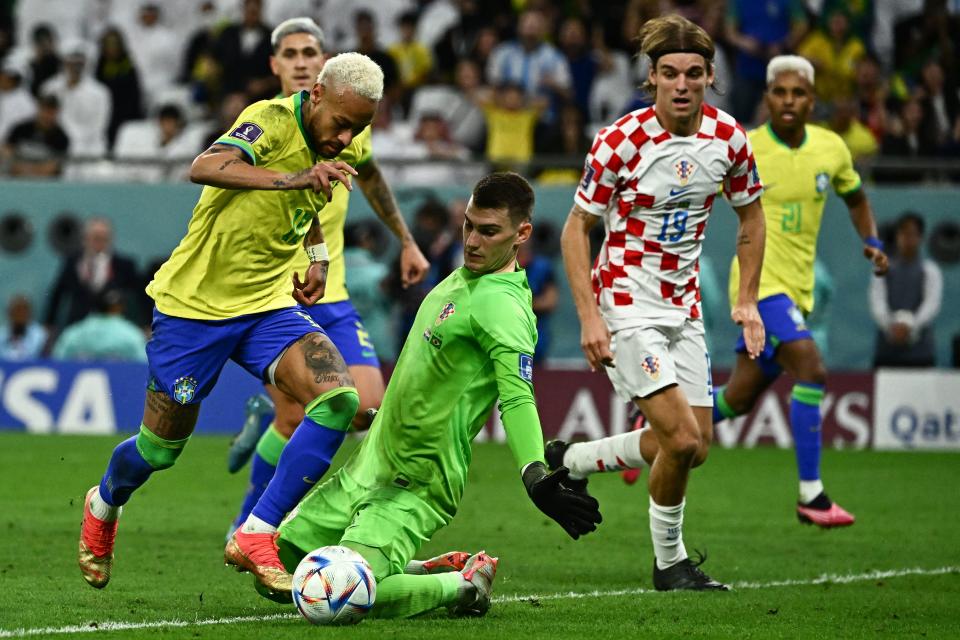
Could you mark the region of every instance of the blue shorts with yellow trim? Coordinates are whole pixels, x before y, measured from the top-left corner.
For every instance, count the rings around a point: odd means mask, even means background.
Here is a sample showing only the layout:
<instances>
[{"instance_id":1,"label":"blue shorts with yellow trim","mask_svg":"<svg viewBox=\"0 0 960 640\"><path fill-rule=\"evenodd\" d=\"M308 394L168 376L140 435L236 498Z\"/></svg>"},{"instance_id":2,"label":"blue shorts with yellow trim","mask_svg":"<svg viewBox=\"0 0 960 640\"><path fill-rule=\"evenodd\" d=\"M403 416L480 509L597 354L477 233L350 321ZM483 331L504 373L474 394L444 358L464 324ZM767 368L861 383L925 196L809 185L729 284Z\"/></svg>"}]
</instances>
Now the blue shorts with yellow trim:
<instances>
[{"instance_id":1,"label":"blue shorts with yellow trim","mask_svg":"<svg viewBox=\"0 0 960 640\"><path fill-rule=\"evenodd\" d=\"M348 366L367 365L379 368L380 364L374 347L358 313L352 303L348 300L338 302L316 304L310 307L303 308L322 328L340 352Z\"/></svg>"},{"instance_id":2,"label":"blue shorts with yellow trim","mask_svg":"<svg viewBox=\"0 0 960 640\"><path fill-rule=\"evenodd\" d=\"M232 359L258 379L265 381L268 367L293 342L310 333L323 333L322 329L301 307L291 307L278 310L241 316L225 320L205 320L187 319L166 315L155 308L153 313L152 336L146 347L150 377L149 389L165 392L181 404L199 403L211 392L227 359Z\"/></svg>"},{"instance_id":3,"label":"blue shorts with yellow trim","mask_svg":"<svg viewBox=\"0 0 960 640\"><path fill-rule=\"evenodd\" d=\"M786 294L778 294L759 300L758 309L765 329L766 339L763 351L757 359L757 363L768 377L775 377L781 373L782 369L775 361L776 350L780 344L806 339L812 339L812 333L808 330L803 314ZM742 331L735 346L736 353L743 353L747 351Z\"/></svg>"}]
</instances>

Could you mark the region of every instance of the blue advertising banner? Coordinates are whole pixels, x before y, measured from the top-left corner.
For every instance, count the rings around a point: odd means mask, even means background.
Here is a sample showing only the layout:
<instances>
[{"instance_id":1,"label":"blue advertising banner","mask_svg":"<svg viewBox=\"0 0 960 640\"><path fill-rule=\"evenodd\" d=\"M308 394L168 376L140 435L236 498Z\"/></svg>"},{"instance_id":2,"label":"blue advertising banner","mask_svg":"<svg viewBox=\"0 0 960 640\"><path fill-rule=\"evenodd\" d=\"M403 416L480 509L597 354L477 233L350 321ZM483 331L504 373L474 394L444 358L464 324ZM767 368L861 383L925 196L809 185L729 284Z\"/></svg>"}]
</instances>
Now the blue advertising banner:
<instances>
[{"instance_id":1,"label":"blue advertising banner","mask_svg":"<svg viewBox=\"0 0 960 640\"><path fill-rule=\"evenodd\" d=\"M80 363L45 360L14 362L0 360L0 429L25 430L31 433L102 434L136 431L141 423L148 371L146 364L114 363ZM234 363L228 362L210 396L203 402L198 421L197 433L234 433L241 428L245 401L249 396L262 391L262 383Z\"/></svg>"}]
</instances>

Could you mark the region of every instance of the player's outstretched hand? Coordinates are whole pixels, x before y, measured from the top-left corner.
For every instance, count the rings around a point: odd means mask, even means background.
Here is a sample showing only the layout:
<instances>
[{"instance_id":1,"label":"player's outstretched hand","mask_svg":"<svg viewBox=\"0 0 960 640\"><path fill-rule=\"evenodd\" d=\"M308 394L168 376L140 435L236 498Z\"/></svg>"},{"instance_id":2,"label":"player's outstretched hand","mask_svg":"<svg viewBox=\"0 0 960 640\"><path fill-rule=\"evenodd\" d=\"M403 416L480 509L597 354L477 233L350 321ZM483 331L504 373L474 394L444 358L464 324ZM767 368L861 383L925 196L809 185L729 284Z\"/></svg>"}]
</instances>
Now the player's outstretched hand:
<instances>
[{"instance_id":1,"label":"player's outstretched hand","mask_svg":"<svg viewBox=\"0 0 960 640\"><path fill-rule=\"evenodd\" d=\"M610 349L611 335L603 319L598 315L583 322L581 330L581 347L592 371L602 370L603 366L614 367L613 354Z\"/></svg>"},{"instance_id":2,"label":"player's outstretched hand","mask_svg":"<svg viewBox=\"0 0 960 640\"><path fill-rule=\"evenodd\" d=\"M763 351L765 344L765 329L756 304L737 304L731 311L732 320L743 329L744 339L748 355L752 359L757 358Z\"/></svg>"},{"instance_id":3,"label":"player's outstretched hand","mask_svg":"<svg viewBox=\"0 0 960 640\"><path fill-rule=\"evenodd\" d=\"M554 520L574 539L593 531L602 520L597 500L587 494L572 491L561 484L569 476L569 470L562 466L549 473L544 464L539 462L535 462L526 466L523 472L523 482L531 499L540 510Z\"/></svg>"},{"instance_id":4,"label":"player's outstretched hand","mask_svg":"<svg viewBox=\"0 0 960 640\"><path fill-rule=\"evenodd\" d=\"M881 249L869 246L864 246L863 251L864 256L872 262L874 269L874 274L878 276L882 276L886 274L888 270L888 257Z\"/></svg>"},{"instance_id":5,"label":"player's outstretched hand","mask_svg":"<svg viewBox=\"0 0 960 640\"><path fill-rule=\"evenodd\" d=\"M328 262L316 262L310 264L305 273L304 277L304 281L300 281L298 274L294 271L293 278L293 296L296 301L302 305L307 306L312 306L322 298L325 292Z\"/></svg>"},{"instance_id":6,"label":"player's outstretched hand","mask_svg":"<svg viewBox=\"0 0 960 640\"><path fill-rule=\"evenodd\" d=\"M328 200L332 199L333 181L340 181L348 190L352 190L351 176L355 176L359 173L348 164L342 161L324 161L316 164L310 168L294 175L293 188L304 189L311 189L316 193L324 193Z\"/></svg>"},{"instance_id":7,"label":"player's outstretched hand","mask_svg":"<svg viewBox=\"0 0 960 640\"><path fill-rule=\"evenodd\" d=\"M400 258L401 280L402 287L405 289L412 285L420 283L426 276L429 270L430 264L414 241L409 241L404 244L401 250Z\"/></svg>"}]
</instances>

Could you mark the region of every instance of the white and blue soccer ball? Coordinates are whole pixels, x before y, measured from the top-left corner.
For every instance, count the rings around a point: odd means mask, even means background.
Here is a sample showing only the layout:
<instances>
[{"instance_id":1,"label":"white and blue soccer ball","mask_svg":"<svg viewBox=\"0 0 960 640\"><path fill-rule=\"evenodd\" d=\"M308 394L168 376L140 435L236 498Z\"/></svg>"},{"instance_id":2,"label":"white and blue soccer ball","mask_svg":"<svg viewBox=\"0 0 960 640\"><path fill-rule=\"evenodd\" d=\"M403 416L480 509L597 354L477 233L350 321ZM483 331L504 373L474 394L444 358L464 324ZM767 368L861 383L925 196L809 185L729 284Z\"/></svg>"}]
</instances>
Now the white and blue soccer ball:
<instances>
[{"instance_id":1,"label":"white and blue soccer ball","mask_svg":"<svg viewBox=\"0 0 960 640\"><path fill-rule=\"evenodd\" d=\"M331 625L356 624L372 609L376 596L376 583L370 566L360 554L344 546L325 546L312 551L302 559L293 575L292 597L300 613L310 622L317 625Z\"/></svg>"}]
</instances>

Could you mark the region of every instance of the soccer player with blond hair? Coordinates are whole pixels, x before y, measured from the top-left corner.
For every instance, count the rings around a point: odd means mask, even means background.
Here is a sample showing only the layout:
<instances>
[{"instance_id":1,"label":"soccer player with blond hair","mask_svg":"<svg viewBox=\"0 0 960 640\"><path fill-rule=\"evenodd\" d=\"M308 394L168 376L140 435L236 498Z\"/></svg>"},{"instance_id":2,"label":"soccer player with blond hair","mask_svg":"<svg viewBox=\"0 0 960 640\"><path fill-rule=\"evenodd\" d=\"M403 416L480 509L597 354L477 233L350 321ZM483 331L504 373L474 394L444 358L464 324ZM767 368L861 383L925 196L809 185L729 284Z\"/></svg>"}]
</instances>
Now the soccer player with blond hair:
<instances>
[{"instance_id":1,"label":"soccer player with blond hair","mask_svg":"<svg viewBox=\"0 0 960 640\"><path fill-rule=\"evenodd\" d=\"M746 356L742 337L736 346L737 361L726 386L716 391L713 418L717 422L750 412L758 398L785 370L794 380L790 402L790 415L799 479L799 496L796 512L800 521L826 528L853 525L855 517L826 496L820 475L821 433L821 403L825 394L826 371L821 354L804 319L813 310L814 268L817 241L829 189L844 199L865 256L879 276L887 271L887 257L879 240L872 211L850 153L842 139L833 132L807 123L814 107L814 67L807 59L792 55L773 57L767 66L767 88L764 99L771 120L748 134L767 187L761 199L766 217L766 254L760 278L759 308L766 332L766 341L760 358L753 359ZM735 257L729 282L731 299L738 297L741 265Z\"/></svg>"},{"instance_id":2,"label":"soccer player with blond hair","mask_svg":"<svg viewBox=\"0 0 960 640\"><path fill-rule=\"evenodd\" d=\"M359 406L353 421L353 427L364 429L370 425L370 410L380 407L385 385L376 351L362 320L351 302L346 285L344 250L344 229L351 193L346 185L339 183L332 187L333 197L324 208L320 221L330 259L324 298L306 310L328 336L343 356L359 396ZM231 525L229 535L244 522L273 477L282 451L303 419L305 407L273 385L265 383L269 398L259 394L247 400L247 418L241 431L231 444L228 457L228 471L238 472L251 458L250 481L238 514ZM400 242L400 276L404 286L419 283L426 275L430 265L417 246L400 212L392 191L373 156L370 125L356 136L357 145L350 145L339 158L357 169L356 182L376 214ZM270 60L271 70L281 81L281 97L311 91L326 61L323 31L311 19L302 17L284 21L273 30L271 40L274 52ZM302 271L308 264L306 255L300 255L291 265L291 271Z\"/></svg>"},{"instance_id":3,"label":"soccer player with blond hair","mask_svg":"<svg viewBox=\"0 0 960 640\"><path fill-rule=\"evenodd\" d=\"M331 198L337 181L349 188L357 172L348 162L331 160L350 151L359 158L358 135L371 123L383 95L383 73L367 56L350 52L329 59L312 91L255 103L242 112L233 127L193 161L190 177L204 186L184 238L146 289L155 302L151 339L147 347L149 373L144 414L139 433L115 447L101 481L86 494L78 560L83 577L94 587L103 588L110 579L120 510L153 473L173 466L193 432L202 399L209 394L228 358L262 380L271 382L306 408L305 417L278 461L277 472L250 515L226 546L225 561L252 572L265 589L290 593L291 578L278 558L275 537L278 524L327 469L355 415L359 401L354 382L339 351L313 319L298 305L311 306L324 295L330 254L317 216ZM310 260L302 275L289 267L303 249Z\"/></svg>"},{"instance_id":4,"label":"soccer player with blond hair","mask_svg":"<svg viewBox=\"0 0 960 640\"><path fill-rule=\"evenodd\" d=\"M560 440L547 443L546 458L551 467L569 466L571 478L585 479L589 473L649 465L650 527L654 550L653 583L656 589L726 590L727 586L707 576L686 553L682 533L686 486L691 469L705 462L712 436L713 394L709 355L705 344L697 264L712 206L720 187L740 219L735 249L742 265L739 293L730 315L744 329L747 352L755 358L764 346L764 330L757 307L757 291L764 250L764 216L760 201L762 188L748 137L734 118L704 102L704 90L714 82L714 42L700 27L675 14L647 21L640 30L641 52L651 60L646 86L655 104L625 115L598 133L586 159L583 177L561 237L564 262L581 325L581 345L592 370L605 370L619 396L635 404L647 418L648 428L604 439L571 445ZM607 234L591 271L589 231L602 220Z\"/></svg>"}]
</instances>

